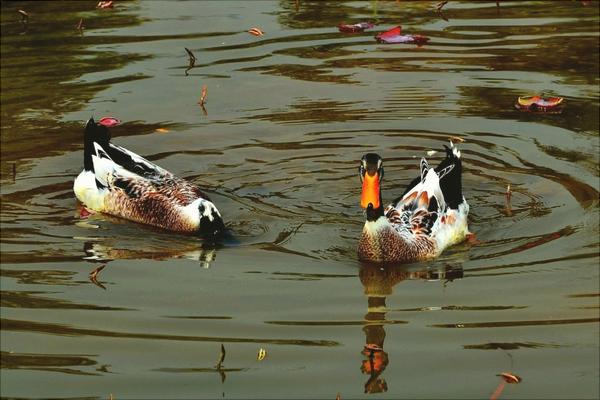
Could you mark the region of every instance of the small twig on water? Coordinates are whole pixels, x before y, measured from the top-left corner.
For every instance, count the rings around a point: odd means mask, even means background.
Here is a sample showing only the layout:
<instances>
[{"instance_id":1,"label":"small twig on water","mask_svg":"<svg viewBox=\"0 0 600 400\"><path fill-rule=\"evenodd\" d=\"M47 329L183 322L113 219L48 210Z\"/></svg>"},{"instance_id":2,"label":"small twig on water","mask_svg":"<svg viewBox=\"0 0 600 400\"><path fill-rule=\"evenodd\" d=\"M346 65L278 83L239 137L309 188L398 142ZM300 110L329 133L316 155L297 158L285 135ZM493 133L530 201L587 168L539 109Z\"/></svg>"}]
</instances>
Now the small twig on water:
<instances>
[{"instance_id":1,"label":"small twig on water","mask_svg":"<svg viewBox=\"0 0 600 400\"><path fill-rule=\"evenodd\" d=\"M437 13L440 18L447 22L449 22L449 20L445 15L442 10L437 10Z\"/></svg>"},{"instance_id":2,"label":"small twig on water","mask_svg":"<svg viewBox=\"0 0 600 400\"><path fill-rule=\"evenodd\" d=\"M505 194L505 211L507 216L512 216L511 199L512 194L511 185L509 184L508 183L507 188Z\"/></svg>"},{"instance_id":3,"label":"small twig on water","mask_svg":"<svg viewBox=\"0 0 600 400\"><path fill-rule=\"evenodd\" d=\"M19 9L18 12L21 16L21 23L25 26L28 24L29 20L29 16L27 12L21 9Z\"/></svg>"},{"instance_id":4,"label":"small twig on water","mask_svg":"<svg viewBox=\"0 0 600 400\"><path fill-rule=\"evenodd\" d=\"M192 69L195 65L196 60L197 60L195 56L189 49L184 47L188 55L189 59L189 64L186 70L185 71L185 75L188 76L188 71Z\"/></svg>"},{"instance_id":5,"label":"small twig on water","mask_svg":"<svg viewBox=\"0 0 600 400\"><path fill-rule=\"evenodd\" d=\"M447 1L442 1L436 4L436 9L437 11L441 11L444 6L449 2Z\"/></svg>"},{"instance_id":6,"label":"small twig on water","mask_svg":"<svg viewBox=\"0 0 600 400\"><path fill-rule=\"evenodd\" d=\"M221 348L219 360L215 366L216 369L219 370L222 368L222 364L224 361L226 354L226 352L223 344L221 344Z\"/></svg>"},{"instance_id":7,"label":"small twig on water","mask_svg":"<svg viewBox=\"0 0 600 400\"><path fill-rule=\"evenodd\" d=\"M98 275L106 266L105 264L100 266L95 269L89 274L89 278L91 282L103 289L106 290L106 288L102 283L98 282L97 277L98 279Z\"/></svg>"},{"instance_id":8,"label":"small twig on water","mask_svg":"<svg viewBox=\"0 0 600 400\"><path fill-rule=\"evenodd\" d=\"M84 21L82 17L79 22L76 26L76 29L81 32L82 32L84 28L85 30L85 27L83 23Z\"/></svg>"}]
</instances>

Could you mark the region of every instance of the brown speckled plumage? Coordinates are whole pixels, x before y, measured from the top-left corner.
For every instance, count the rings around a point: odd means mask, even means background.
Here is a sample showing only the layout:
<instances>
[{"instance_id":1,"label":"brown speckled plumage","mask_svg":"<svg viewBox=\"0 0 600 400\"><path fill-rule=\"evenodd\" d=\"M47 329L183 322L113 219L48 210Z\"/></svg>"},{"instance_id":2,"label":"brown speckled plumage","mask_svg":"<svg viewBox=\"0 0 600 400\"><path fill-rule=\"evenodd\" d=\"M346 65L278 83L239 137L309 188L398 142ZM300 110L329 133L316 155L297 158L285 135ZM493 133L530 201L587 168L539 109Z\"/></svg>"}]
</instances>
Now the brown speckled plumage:
<instances>
[{"instance_id":1,"label":"brown speckled plumage","mask_svg":"<svg viewBox=\"0 0 600 400\"><path fill-rule=\"evenodd\" d=\"M384 209L382 204L381 185L384 174L383 161L380 156L374 153L367 153L362 157L359 172L362 184L361 205L366 211L366 221L358 245L358 258L364 261L404 263L427 260L438 256L446 247L463 241L468 233L467 218L469 207L462 194L460 151L450 142L450 147L446 147L446 158L435 168L431 168L424 158L420 162L420 175L411 181L403 194Z\"/></svg>"},{"instance_id":2,"label":"brown speckled plumage","mask_svg":"<svg viewBox=\"0 0 600 400\"><path fill-rule=\"evenodd\" d=\"M198 189L181 179L171 181L171 185L162 185L158 188L148 183L135 182L135 196L130 196L126 191L113 188L105 199L105 206L110 214L134 221L151 225L165 229L182 232L193 232L198 230L198 225L193 223L181 213L181 207L187 206L199 196L192 195L196 192L201 193Z\"/></svg>"},{"instance_id":3,"label":"brown speckled plumage","mask_svg":"<svg viewBox=\"0 0 600 400\"><path fill-rule=\"evenodd\" d=\"M359 240L358 249L358 256L360 260L383 262L411 262L429 259L435 256L436 252L436 247L434 242L428 237L421 235L415 236L413 240L408 241L401 236L390 224L381 229L377 230L375 234L365 226Z\"/></svg>"},{"instance_id":4,"label":"brown speckled plumage","mask_svg":"<svg viewBox=\"0 0 600 400\"><path fill-rule=\"evenodd\" d=\"M74 191L78 199L90 209L134 221L173 231L182 232L197 233L204 237L213 239L221 236L225 229L221 216L215 206L199 188L187 181L178 177L138 155L109 141L110 137L106 127L90 119L86 126L84 136L84 169L75 180Z\"/></svg>"}]
</instances>

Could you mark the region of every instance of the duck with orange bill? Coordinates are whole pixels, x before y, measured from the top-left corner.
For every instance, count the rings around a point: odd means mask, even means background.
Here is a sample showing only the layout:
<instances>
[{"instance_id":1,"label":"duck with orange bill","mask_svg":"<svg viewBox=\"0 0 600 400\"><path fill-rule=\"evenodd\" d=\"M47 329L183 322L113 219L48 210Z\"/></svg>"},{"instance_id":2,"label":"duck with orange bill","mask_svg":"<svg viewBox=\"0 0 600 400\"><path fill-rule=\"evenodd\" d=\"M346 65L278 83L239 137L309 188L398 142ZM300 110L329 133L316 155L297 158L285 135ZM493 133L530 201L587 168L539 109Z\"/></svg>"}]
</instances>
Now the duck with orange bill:
<instances>
[{"instance_id":1,"label":"duck with orange bill","mask_svg":"<svg viewBox=\"0 0 600 400\"><path fill-rule=\"evenodd\" d=\"M435 258L447 247L464 241L469 233L467 223L469 206L462 194L462 169L460 152L451 141L449 147L445 145L446 157L436 168L430 167L426 159L422 158L420 164L420 175L410 182L403 194L386 207L383 206L381 189L384 173L382 157L374 153L368 153L362 157L359 172L362 185L361 206L366 212L366 220L358 245L358 256L362 261L405 263L420 261Z\"/></svg>"}]
</instances>

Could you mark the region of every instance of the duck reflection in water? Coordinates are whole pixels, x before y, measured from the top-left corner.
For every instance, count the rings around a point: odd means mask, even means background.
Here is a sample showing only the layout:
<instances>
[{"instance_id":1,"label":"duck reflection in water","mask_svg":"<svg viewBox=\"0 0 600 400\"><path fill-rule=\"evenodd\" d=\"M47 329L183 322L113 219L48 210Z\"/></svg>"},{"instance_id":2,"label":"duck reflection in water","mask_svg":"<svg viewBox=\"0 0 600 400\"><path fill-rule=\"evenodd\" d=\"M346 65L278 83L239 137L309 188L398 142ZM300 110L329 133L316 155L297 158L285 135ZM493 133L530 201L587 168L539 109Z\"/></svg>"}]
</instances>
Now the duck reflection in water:
<instances>
[{"instance_id":1,"label":"duck reflection in water","mask_svg":"<svg viewBox=\"0 0 600 400\"><path fill-rule=\"evenodd\" d=\"M366 342L361 354L365 357L361 363L361 372L369 376L364 387L364 393L379 393L386 392L388 388L386 380L381 376L389 363L388 353L384 350L386 315L387 310L386 298L393 293L393 286L404 280L443 280L445 284L455 279L459 279L463 277L462 267L452 267L447 265L438 270L426 269L415 270L407 266L398 266L367 263L362 263L359 273L360 280L364 287L364 291L367 296L368 308L365 316L366 324L363 328L365 334Z\"/></svg>"},{"instance_id":2,"label":"duck reflection in water","mask_svg":"<svg viewBox=\"0 0 600 400\"><path fill-rule=\"evenodd\" d=\"M120 260L127 259L141 259L164 260L172 258L184 258L198 262L204 268L209 268L216 258L216 247L208 244L192 244L169 247L163 246L149 247L145 249L138 249L118 248L112 247L108 242L97 242L87 241L84 245L84 251L86 255L83 259L94 262L107 262L118 259Z\"/></svg>"},{"instance_id":3,"label":"duck reflection in water","mask_svg":"<svg viewBox=\"0 0 600 400\"><path fill-rule=\"evenodd\" d=\"M216 247L210 244L204 243L191 243L168 247L164 244L161 246L149 247L144 250L112 247L108 241L99 242L91 241L86 241L83 248L85 255L83 259L96 265L94 269L90 272L89 278L91 282L102 289L106 289L100 279L100 273L110 261L116 260L133 259L139 260L140 259L163 260L174 258L186 258L198 262L202 268L208 269L216 258Z\"/></svg>"}]
</instances>

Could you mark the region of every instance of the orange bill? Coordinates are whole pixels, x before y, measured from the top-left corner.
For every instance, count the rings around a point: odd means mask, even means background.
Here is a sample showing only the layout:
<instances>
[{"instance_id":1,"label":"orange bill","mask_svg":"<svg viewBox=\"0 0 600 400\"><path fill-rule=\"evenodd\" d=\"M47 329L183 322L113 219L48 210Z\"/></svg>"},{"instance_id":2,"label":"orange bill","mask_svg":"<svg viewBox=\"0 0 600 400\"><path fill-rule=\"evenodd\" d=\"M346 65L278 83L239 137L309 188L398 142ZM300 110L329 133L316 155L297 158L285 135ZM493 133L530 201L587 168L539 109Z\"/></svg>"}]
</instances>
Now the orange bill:
<instances>
[{"instance_id":1,"label":"orange bill","mask_svg":"<svg viewBox=\"0 0 600 400\"><path fill-rule=\"evenodd\" d=\"M372 177L366 172L363 179L363 183L361 197L361 207L366 209L370 202L375 210L380 207L380 185L378 173L375 173Z\"/></svg>"}]
</instances>

